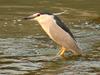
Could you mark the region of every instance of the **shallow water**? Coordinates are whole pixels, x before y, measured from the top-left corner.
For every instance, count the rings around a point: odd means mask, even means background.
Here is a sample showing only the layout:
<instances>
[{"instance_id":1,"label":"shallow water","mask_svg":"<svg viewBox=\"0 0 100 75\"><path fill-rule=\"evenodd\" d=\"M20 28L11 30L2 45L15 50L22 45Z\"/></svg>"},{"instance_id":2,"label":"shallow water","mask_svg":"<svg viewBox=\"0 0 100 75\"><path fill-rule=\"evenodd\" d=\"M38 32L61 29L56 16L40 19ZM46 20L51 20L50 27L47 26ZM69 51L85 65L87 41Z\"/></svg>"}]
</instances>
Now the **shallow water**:
<instances>
[{"instance_id":1,"label":"shallow water","mask_svg":"<svg viewBox=\"0 0 100 75\"><path fill-rule=\"evenodd\" d=\"M53 0L55 1L44 0L38 1L40 0L27 0L29 1L21 0L9 0L11 1L4 0L0 0L0 75L99 75L100 73L100 11L99 9L100 1L98 0L93 1L89 0ZM66 10L68 12L64 14L59 16L71 30L73 33L78 43L82 50L83 56L77 57L71 57L67 60L57 59L52 61L51 58L55 56L58 51L59 47L50 39L49 38L41 28L37 22L34 22L22 20L22 18L36 12L40 11L55 12L60 12Z\"/></svg>"}]
</instances>

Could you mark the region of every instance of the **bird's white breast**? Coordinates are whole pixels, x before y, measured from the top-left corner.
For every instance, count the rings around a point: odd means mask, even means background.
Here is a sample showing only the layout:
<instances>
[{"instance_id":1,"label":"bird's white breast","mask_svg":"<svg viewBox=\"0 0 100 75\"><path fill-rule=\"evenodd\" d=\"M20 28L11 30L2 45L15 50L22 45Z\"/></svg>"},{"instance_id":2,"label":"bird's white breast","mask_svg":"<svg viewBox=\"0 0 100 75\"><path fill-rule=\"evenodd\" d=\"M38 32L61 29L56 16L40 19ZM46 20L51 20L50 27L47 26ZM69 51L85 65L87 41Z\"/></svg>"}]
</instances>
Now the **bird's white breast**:
<instances>
[{"instance_id":1,"label":"bird's white breast","mask_svg":"<svg viewBox=\"0 0 100 75\"><path fill-rule=\"evenodd\" d=\"M53 20L53 16L48 16L50 17L46 16L48 17L43 18L40 20L39 21L39 22L41 26L44 30L49 36L52 40L52 37L50 33L50 30L53 26L55 24Z\"/></svg>"},{"instance_id":2,"label":"bird's white breast","mask_svg":"<svg viewBox=\"0 0 100 75\"><path fill-rule=\"evenodd\" d=\"M44 17L43 15L43 18L39 20L39 22L41 26L44 30L49 36L49 37L57 43L60 44L63 42L61 41L65 41L63 40L67 38L65 37L70 37L69 34L66 33L63 29L58 26L53 16L48 16L50 17L46 16Z\"/></svg>"}]
</instances>

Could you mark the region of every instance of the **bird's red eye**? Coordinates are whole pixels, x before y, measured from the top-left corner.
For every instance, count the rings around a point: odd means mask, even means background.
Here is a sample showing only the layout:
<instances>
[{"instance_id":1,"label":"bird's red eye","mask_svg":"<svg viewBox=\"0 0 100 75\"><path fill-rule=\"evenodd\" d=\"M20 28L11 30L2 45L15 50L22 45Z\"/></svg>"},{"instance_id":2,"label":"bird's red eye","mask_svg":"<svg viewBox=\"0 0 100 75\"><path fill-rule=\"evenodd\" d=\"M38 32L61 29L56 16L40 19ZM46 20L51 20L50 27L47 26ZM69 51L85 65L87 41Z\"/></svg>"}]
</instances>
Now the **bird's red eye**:
<instances>
[{"instance_id":1,"label":"bird's red eye","mask_svg":"<svg viewBox=\"0 0 100 75\"><path fill-rule=\"evenodd\" d=\"M40 13L36 15L38 16L42 15L40 14Z\"/></svg>"}]
</instances>

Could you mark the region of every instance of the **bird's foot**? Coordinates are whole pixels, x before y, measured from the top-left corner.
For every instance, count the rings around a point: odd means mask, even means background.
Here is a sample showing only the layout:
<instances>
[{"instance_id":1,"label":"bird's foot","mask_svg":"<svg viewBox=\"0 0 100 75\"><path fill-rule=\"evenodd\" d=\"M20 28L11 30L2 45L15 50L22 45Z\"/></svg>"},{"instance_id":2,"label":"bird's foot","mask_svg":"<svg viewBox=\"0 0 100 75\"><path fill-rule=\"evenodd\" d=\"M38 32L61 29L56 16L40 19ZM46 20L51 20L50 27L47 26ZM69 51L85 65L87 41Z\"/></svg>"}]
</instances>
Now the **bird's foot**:
<instances>
[{"instance_id":1,"label":"bird's foot","mask_svg":"<svg viewBox=\"0 0 100 75\"><path fill-rule=\"evenodd\" d=\"M67 60L67 57L58 55L55 56L48 59L50 61L56 61L63 60Z\"/></svg>"},{"instance_id":2,"label":"bird's foot","mask_svg":"<svg viewBox=\"0 0 100 75\"><path fill-rule=\"evenodd\" d=\"M55 57L51 58L53 61L60 60L67 60L68 57L66 57L63 55L56 55Z\"/></svg>"},{"instance_id":3,"label":"bird's foot","mask_svg":"<svg viewBox=\"0 0 100 75\"><path fill-rule=\"evenodd\" d=\"M50 58L54 61L59 60L61 59L59 55L54 56L53 58Z\"/></svg>"}]
</instances>

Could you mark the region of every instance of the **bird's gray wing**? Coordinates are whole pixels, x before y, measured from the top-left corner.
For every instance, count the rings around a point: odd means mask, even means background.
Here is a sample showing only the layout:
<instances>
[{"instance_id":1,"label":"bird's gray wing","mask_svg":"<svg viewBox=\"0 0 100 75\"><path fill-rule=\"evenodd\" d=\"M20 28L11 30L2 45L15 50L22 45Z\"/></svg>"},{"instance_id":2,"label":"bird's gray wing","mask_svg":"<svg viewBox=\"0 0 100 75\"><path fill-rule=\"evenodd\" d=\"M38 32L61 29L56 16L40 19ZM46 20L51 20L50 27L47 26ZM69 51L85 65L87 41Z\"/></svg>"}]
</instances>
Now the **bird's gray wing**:
<instances>
[{"instance_id":1,"label":"bird's gray wing","mask_svg":"<svg viewBox=\"0 0 100 75\"><path fill-rule=\"evenodd\" d=\"M73 35L67 26L56 16L54 16L54 18L56 21L57 25L58 25L65 31L70 34L71 37L75 40L74 36Z\"/></svg>"}]
</instances>

